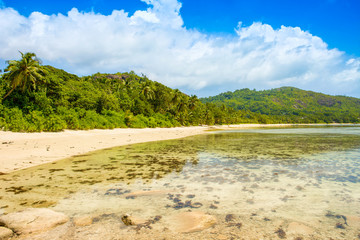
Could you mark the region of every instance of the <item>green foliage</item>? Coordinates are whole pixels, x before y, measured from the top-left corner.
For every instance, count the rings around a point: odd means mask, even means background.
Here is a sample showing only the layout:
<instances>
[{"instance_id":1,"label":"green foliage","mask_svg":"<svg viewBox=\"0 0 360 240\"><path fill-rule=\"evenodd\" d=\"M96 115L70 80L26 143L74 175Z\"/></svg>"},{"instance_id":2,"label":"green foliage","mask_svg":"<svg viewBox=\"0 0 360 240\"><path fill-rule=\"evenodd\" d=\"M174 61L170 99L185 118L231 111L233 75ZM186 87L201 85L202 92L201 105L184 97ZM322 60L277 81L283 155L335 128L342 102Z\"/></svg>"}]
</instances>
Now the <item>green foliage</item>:
<instances>
[{"instance_id":1,"label":"green foliage","mask_svg":"<svg viewBox=\"0 0 360 240\"><path fill-rule=\"evenodd\" d=\"M42 83L35 89L23 92L21 88L15 88L11 94L0 102L0 128L5 130L34 132L43 131L60 131L64 129L105 129L130 127L137 128L173 127L177 126L252 123L290 123L359 122L359 112L360 100L355 98L335 97L301 90L293 88L283 88L257 92L253 90L245 89L224 93L217 96L199 100L196 96L189 96L176 89L169 88L157 82L151 81L145 76L139 76L132 72L128 73L102 74L98 73L90 76L80 77L50 66L44 66L44 78ZM2 75L0 79L0 94L6 94L9 90L8 80Z\"/></svg>"},{"instance_id":2,"label":"green foliage","mask_svg":"<svg viewBox=\"0 0 360 240\"><path fill-rule=\"evenodd\" d=\"M342 123L356 123L360 122L360 99L341 96L332 96L299 89L291 87L284 87L275 89L260 91L244 89L223 93L216 96L200 99L205 103L213 103L219 106L223 104L238 110L244 110L259 114L256 118L258 122L265 123Z\"/></svg>"},{"instance_id":3,"label":"green foliage","mask_svg":"<svg viewBox=\"0 0 360 240\"><path fill-rule=\"evenodd\" d=\"M24 53L20 52L22 57L20 60L13 60L7 61L8 65L5 70L5 74L3 77L4 80L8 82L9 90L7 94L3 96L3 100L12 93L15 89L19 87L23 92L30 89L36 89L37 85L45 83L45 79L43 75L47 72L40 64L41 61L38 59L34 53Z\"/></svg>"}]
</instances>

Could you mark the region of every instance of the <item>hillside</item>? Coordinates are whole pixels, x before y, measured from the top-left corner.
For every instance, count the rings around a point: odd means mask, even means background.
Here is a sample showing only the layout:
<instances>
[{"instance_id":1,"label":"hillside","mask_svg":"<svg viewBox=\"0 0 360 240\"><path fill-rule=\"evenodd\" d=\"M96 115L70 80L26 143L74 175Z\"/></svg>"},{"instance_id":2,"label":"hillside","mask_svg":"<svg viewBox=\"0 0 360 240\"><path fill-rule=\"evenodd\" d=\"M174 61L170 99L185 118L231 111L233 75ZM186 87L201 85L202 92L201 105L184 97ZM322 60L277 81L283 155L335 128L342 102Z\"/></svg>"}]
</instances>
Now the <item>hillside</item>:
<instances>
[{"instance_id":1,"label":"hillside","mask_svg":"<svg viewBox=\"0 0 360 240\"><path fill-rule=\"evenodd\" d=\"M0 96L4 96L0 101L0 129L15 131L60 131L64 129L103 129L127 127L137 128L187 126L204 124L208 125L221 124L256 123L354 123L360 121L360 99L338 96L331 96L290 87L261 91L245 89L223 93L213 97L199 99L195 96L189 96L176 89L172 89L162 84L150 80L145 76L139 76L132 72L127 73L103 74L98 73L90 76L79 77L51 66L42 66L43 70L41 81L33 82L29 81L12 88L8 72L0 76Z\"/></svg>"},{"instance_id":2,"label":"hillside","mask_svg":"<svg viewBox=\"0 0 360 240\"><path fill-rule=\"evenodd\" d=\"M131 127L135 128L154 127L168 127L206 124L211 125L216 124L248 122L261 122L261 115L243 111L235 111L224 106L218 107L214 104L202 104L196 96L189 96L176 89L172 89L154 81L149 80L146 76L139 76L134 73L96 74L89 76L80 77L50 66L44 66L46 73L42 82L37 83L35 87L28 84L25 91L18 86L12 93L6 73L0 77L0 95L3 96L11 92L6 98L0 101L0 129L15 131L59 131L65 129L81 129ZM242 117L246 114L247 118Z\"/></svg>"},{"instance_id":3,"label":"hillside","mask_svg":"<svg viewBox=\"0 0 360 240\"><path fill-rule=\"evenodd\" d=\"M259 91L247 89L243 89L232 92L227 92L211 97L200 99L204 103L214 103L219 106L224 105L238 110L249 111L267 116L268 121L273 122L313 123L354 123L360 121L360 99L342 96L332 96L310 91L307 91L292 87L283 87L274 89Z\"/></svg>"}]
</instances>

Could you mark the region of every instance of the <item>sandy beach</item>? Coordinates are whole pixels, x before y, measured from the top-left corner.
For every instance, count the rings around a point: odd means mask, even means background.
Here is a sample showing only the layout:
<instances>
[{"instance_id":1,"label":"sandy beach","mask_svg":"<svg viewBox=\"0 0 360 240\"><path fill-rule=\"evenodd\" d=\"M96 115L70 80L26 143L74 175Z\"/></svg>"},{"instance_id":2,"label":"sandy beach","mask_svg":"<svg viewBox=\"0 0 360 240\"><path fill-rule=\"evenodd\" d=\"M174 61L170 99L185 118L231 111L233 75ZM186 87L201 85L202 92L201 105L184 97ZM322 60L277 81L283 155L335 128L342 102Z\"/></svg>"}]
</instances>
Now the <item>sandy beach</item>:
<instances>
[{"instance_id":1,"label":"sandy beach","mask_svg":"<svg viewBox=\"0 0 360 240\"><path fill-rule=\"evenodd\" d=\"M209 130L220 129L252 128L257 127L284 127L294 125L292 124L240 124L242 125L202 126L188 127L141 129L130 129L94 130L80 131L66 130L62 132L21 133L4 131L0 131L0 173L6 173L38 165L97 150L119 146L154 141L165 140L181 138L194 135L202 134Z\"/></svg>"}]
</instances>

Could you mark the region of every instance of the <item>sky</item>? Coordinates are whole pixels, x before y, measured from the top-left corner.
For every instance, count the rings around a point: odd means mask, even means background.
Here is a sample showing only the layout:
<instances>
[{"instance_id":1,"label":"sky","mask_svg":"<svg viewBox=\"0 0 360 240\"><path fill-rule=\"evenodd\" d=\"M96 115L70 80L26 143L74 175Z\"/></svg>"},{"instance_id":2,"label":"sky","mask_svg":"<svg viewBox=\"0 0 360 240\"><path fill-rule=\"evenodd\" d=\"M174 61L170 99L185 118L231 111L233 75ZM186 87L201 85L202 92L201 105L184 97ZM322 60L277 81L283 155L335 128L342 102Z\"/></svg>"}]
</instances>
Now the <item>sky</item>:
<instances>
[{"instance_id":1,"label":"sky","mask_svg":"<svg viewBox=\"0 0 360 240\"><path fill-rule=\"evenodd\" d=\"M222 92L245 88L260 90L288 86L330 94L360 97L360 0L195 0L65 0L61 1L23 0L0 0L0 68L6 67L5 60L21 58L19 52L33 52L47 64L81 76L97 73L114 73L134 70L137 74L145 74L151 79L200 97L215 95Z\"/></svg>"}]
</instances>

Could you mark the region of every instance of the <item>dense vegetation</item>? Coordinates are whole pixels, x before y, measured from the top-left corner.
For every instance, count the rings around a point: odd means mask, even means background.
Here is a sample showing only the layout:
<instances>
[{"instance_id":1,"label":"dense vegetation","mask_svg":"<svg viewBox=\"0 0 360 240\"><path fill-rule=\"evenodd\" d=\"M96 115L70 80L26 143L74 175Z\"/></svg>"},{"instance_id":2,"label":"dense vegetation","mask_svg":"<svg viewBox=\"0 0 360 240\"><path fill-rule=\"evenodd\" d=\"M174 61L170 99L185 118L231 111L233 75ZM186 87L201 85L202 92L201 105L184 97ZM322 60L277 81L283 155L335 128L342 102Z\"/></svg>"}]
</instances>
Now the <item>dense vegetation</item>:
<instances>
[{"instance_id":1,"label":"dense vegetation","mask_svg":"<svg viewBox=\"0 0 360 240\"><path fill-rule=\"evenodd\" d=\"M247 122L257 122L262 116L245 111L235 111L224 106L218 107L212 103L202 104L196 96L189 96L176 89L169 88L157 82L149 80L146 76L137 76L134 72L110 74L95 74L91 76L80 77L50 66L41 66L42 78L30 80L22 84L15 85L10 81L9 72L0 77L0 96L7 96L0 101L0 128L13 131L59 131L63 129L81 129L131 127L135 128L154 127L168 127L206 124L210 125L217 124ZM246 113L247 117L243 118Z\"/></svg>"},{"instance_id":2,"label":"dense vegetation","mask_svg":"<svg viewBox=\"0 0 360 240\"><path fill-rule=\"evenodd\" d=\"M267 122L302 123L360 123L360 99L342 96L332 96L310 91L306 91L292 87L283 87L270 90L259 91L247 89L243 89L232 92L227 92L211 97L200 99L204 103L214 103L219 106L225 105L230 108L238 110L245 110L264 115Z\"/></svg>"},{"instance_id":3,"label":"dense vegetation","mask_svg":"<svg viewBox=\"0 0 360 240\"><path fill-rule=\"evenodd\" d=\"M23 59L16 61L9 61L4 73L0 77L0 129L15 131L59 131L65 129L81 129L131 127L135 128L184 126L204 124L208 125L221 124L249 123L314 122L359 122L360 99L341 97L334 97L316 93L303 91L295 88L283 88L258 92L247 89L224 93L214 97L205 98L201 101L195 96L189 96L176 89L172 89L154 81L149 80L146 76L138 76L134 72L110 74L102 74L98 73L90 76L79 77L51 66L42 66L40 60L32 53L21 54Z\"/></svg>"}]
</instances>

